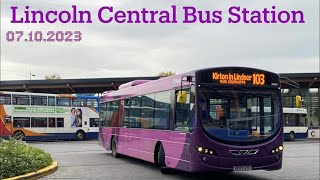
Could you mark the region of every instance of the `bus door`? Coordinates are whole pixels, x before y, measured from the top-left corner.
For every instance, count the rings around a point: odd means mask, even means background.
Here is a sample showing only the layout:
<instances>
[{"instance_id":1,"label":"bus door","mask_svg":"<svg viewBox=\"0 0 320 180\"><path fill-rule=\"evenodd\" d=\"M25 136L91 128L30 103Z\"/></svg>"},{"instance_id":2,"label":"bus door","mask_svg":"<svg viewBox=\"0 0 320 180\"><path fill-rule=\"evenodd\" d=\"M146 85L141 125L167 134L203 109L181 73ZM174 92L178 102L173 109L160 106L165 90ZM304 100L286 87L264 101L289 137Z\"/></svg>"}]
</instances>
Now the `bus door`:
<instances>
[{"instance_id":1,"label":"bus door","mask_svg":"<svg viewBox=\"0 0 320 180\"><path fill-rule=\"evenodd\" d=\"M179 97L181 94L179 89L175 93L175 116L174 120L175 124L174 129L175 133L173 141L176 142L180 142L178 143L173 143L172 146L177 146L176 149L184 149L183 153L180 157L176 157L174 158L182 159L188 161L190 160L189 151L185 151L186 149L190 149L190 140L189 138L194 126L195 122L195 103L194 94L191 86L191 88L184 89L183 88L182 93L186 94L184 96L185 100L179 102L180 97Z\"/></svg>"},{"instance_id":2,"label":"bus door","mask_svg":"<svg viewBox=\"0 0 320 180\"><path fill-rule=\"evenodd\" d=\"M184 96L185 100L179 102L179 92L181 90L177 90L175 93L175 97L176 101L175 106L175 123L174 130L177 131L187 132L191 132L194 124L195 118L194 111L195 113L194 97L191 92L190 89L191 88L186 89L183 89L182 92L186 94Z\"/></svg>"}]
</instances>

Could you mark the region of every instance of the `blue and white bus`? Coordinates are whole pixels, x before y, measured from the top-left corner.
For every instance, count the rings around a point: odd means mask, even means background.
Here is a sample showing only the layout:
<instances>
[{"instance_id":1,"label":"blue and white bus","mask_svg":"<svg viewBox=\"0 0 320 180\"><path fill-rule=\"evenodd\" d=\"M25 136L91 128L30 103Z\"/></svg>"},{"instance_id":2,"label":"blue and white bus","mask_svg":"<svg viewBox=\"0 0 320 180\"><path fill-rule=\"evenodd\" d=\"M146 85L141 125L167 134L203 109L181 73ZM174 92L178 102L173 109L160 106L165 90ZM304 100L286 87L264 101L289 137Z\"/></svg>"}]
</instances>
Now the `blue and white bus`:
<instances>
[{"instance_id":1,"label":"blue and white bus","mask_svg":"<svg viewBox=\"0 0 320 180\"><path fill-rule=\"evenodd\" d=\"M307 109L301 108L283 108L283 112L284 126L283 128L284 132L284 139L287 140L293 141L294 139L307 138L308 136L307 115ZM252 109L253 114L259 112L259 107L253 106L252 107L251 111ZM264 110L265 113L270 113L270 107L265 107ZM265 130L269 131L272 128L267 126L266 128L265 126ZM253 122L253 126L259 125L258 124L258 123ZM259 127L258 130L259 132Z\"/></svg>"},{"instance_id":2,"label":"blue and white bus","mask_svg":"<svg viewBox=\"0 0 320 180\"><path fill-rule=\"evenodd\" d=\"M284 122L284 138L285 140L289 140L291 141L295 139L306 138L308 137L308 133L307 114L307 109L301 108L283 108Z\"/></svg>"}]
</instances>

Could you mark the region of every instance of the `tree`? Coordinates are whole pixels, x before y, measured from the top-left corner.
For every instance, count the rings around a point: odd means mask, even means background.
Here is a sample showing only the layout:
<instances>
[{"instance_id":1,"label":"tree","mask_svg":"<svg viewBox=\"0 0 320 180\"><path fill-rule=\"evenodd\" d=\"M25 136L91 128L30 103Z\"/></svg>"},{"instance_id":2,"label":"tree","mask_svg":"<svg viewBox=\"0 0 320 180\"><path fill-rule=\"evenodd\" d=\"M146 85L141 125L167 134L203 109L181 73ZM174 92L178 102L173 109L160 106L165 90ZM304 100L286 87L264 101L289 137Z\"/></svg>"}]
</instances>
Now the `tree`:
<instances>
[{"instance_id":1,"label":"tree","mask_svg":"<svg viewBox=\"0 0 320 180\"><path fill-rule=\"evenodd\" d=\"M54 80L61 79L60 75L59 75L55 73L53 74L51 74L45 75L45 79L48 80Z\"/></svg>"},{"instance_id":2,"label":"tree","mask_svg":"<svg viewBox=\"0 0 320 180\"><path fill-rule=\"evenodd\" d=\"M175 75L175 72L171 71L162 71L164 72L160 72L159 75L161 77L165 77Z\"/></svg>"}]
</instances>

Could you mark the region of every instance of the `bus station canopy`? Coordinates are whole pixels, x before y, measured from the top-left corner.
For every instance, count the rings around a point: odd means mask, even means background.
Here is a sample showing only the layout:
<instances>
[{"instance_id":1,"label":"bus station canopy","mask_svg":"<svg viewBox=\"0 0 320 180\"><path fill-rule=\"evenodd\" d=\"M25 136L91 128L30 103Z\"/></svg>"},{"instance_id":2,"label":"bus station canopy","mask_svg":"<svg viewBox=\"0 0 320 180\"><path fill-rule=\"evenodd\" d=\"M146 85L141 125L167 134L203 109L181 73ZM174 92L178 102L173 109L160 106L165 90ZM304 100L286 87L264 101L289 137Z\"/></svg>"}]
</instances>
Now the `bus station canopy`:
<instances>
[{"instance_id":1,"label":"bus station canopy","mask_svg":"<svg viewBox=\"0 0 320 180\"><path fill-rule=\"evenodd\" d=\"M315 88L319 88L320 86L320 73L282 73L281 75L280 73L281 81L281 88L284 89L288 89L295 88L290 84L293 84L298 83L300 88L304 89ZM293 81L295 82L292 82Z\"/></svg>"},{"instance_id":2,"label":"bus station canopy","mask_svg":"<svg viewBox=\"0 0 320 180\"><path fill-rule=\"evenodd\" d=\"M95 93L101 93L105 91L113 90L117 90L120 85L134 80L155 80L160 78L156 76L151 77L132 77L110 78L101 78L79 79L69 79L47 80L20 80L0 81L0 91L8 91L23 92L25 91L39 93L66 94ZM284 73L280 74L281 80L281 85L282 89L288 88L290 89L295 88L294 85L298 84L299 87L304 89L313 88L320 88L320 73Z\"/></svg>"},{"instance_id":3,"label":"bus station canopy","mask_svg":"<svg viewBox=\"0 0 320 180\"><path fill-rule=\"evenodd\" d=\"M23 92L25 91L37 93L65 94L69 94L92 93L101 93L105 91L114 90L118 89L119 86L124 83L139 79L154 80L160 77L124 77L122 78L102 78L80 79L67 79L45 80L24 80L4 81L0 81L0 91L10 91Z\"/></svg>"}]
</instances>

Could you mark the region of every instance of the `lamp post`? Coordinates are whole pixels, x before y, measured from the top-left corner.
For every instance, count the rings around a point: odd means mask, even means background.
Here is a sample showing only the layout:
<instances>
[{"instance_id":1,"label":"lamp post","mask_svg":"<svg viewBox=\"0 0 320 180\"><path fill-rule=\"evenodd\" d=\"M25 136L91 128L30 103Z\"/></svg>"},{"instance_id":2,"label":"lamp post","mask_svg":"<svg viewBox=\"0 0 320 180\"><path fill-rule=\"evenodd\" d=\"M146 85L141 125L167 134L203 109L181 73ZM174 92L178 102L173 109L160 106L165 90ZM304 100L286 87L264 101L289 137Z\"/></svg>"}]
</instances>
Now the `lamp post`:
<instances>
[{"instance_id":1,"label":"lamp post","mask_svg":"<svg viewBox=\"0 0 320 180\"><path fill-rule=\"evenodd\" d=\"M30 81L32 76L37 76L33 74L32 75L31 71L30 69Z\"/></svg>"}]
</instances>

